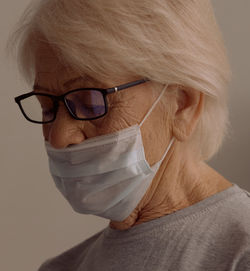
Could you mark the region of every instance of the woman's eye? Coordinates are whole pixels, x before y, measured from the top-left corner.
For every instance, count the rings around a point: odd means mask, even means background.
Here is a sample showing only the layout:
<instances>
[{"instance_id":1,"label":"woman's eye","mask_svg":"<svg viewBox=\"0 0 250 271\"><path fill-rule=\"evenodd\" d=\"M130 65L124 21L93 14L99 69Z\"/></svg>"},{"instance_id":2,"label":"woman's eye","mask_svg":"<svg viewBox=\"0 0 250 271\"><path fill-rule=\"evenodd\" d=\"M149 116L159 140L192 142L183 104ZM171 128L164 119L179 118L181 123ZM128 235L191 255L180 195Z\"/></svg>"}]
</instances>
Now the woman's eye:
<instances>
[{"instance_id":1,"label":"woman's eye","mask_svg":"<svg viewBox=\"0 0 250 271\"><path fill-rule=\"evenodd\" d=\"M43 121L48 121L54 119L54 114L56 113L52 110L54 109L42 109L42 117Z\"/></svg>"},{"instance_id":2,"label":"woman's eye","mask_svg":"<svg viewBox=\"0 0 250 271\"><path fill-rule=\"evenodd\" d=\"M43 115L48 116L54 114L53 110L51 109L43 109L42 112Z\"/></svg>"}]
</instances>

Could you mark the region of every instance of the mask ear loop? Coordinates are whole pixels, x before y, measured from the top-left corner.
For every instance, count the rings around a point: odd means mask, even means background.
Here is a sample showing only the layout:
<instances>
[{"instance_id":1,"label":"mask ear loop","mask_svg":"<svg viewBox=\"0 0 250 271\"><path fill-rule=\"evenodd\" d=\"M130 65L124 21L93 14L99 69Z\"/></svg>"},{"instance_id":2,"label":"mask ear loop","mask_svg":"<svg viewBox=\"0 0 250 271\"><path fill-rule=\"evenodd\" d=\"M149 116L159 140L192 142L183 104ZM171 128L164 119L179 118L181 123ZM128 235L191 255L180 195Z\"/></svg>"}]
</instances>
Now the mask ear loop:
<instances>
[{"instance_id":1,"label":"mask ear loop","mask_svg":"<svg viewBox=\"0 0 250 271\"><path fill-rule=\"evenodd\" d=\"M168 146L163 156L160 161L160 165L162 163L169 151L173 144L175 140L175 139L176 138L172 137Z\"/></svg>"},{"instance_id":2,"label":"mask ear loop","mask_svg":"<svg viewBox=\"0 0 250 271\"><path fill-rule=\"evenodd\" d=\"M139 127L141 127L145 121L154 109L155 107L158 103L162 97L164 93L168 86L169 85L166 85L159 96L153 104L149 111L147 113L144 117L140 124L139 123Z\"/></svg>"},{"instance_id":3,"label":"mask ear loop","mask_svg":"<svg viewBox=\"0 0 250 271\"><path fill-rule=\"evenodd\" d=\"M158 103L162 97L165 92L166 88L167 90L168 85L166 85L159 96L153 104L149 111L147 113L139 125L139 127L141 127L145 121L154 109L155 107ZM163 156L159 162L161 164L163 160L164 160L166 156L173 144L175 140L175 139L176 138L172 137L168 146Z\"/></svg>"}]
</instances>

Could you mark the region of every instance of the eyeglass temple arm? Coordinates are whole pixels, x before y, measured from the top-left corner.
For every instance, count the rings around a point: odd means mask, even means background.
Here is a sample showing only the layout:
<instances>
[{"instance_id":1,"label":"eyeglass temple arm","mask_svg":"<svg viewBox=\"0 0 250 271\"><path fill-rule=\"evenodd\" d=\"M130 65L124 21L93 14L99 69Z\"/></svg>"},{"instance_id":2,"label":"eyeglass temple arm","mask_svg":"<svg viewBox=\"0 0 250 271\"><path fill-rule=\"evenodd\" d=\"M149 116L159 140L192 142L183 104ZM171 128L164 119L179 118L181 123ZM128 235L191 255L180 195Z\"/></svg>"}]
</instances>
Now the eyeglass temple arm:
<instances>
[{"instance_id":1,"label":"eyeglass temple arm","mask_svg":"<svg viewBox=\"0 0 250 271\"><path fill-rule=\"evenodd\" d=\"M124 84L122 84L122 85L107 89L107 94L113 93L118 91L132 87L146 82L150 80L148 79L144 78L146 79L142 79L135 81Z\"/></svg>"}]
</instances>

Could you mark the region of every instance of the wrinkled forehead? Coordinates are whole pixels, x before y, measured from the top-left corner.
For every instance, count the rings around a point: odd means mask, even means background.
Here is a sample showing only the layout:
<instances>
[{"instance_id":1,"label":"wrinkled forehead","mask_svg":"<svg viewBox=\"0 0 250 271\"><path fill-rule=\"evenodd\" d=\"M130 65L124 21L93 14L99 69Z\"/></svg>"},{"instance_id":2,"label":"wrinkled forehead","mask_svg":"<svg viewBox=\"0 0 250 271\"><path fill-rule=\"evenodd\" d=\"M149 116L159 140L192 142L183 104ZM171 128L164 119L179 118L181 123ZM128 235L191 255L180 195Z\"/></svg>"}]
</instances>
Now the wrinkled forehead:
<instances>
[{"instance_id":1,"label":"wrinkled forehead","mask_svg":"<svg viewBox=\"0 0 250 271\"><path fill-rule=\"evenodd\" d=\"M118 77L102 78L99 74L98 78L95 74L88 73L87 71L80 71L73 69L71 65L64 60L62 55L57 49L45 42L39 42L36 47L35 60L35 80L34 84L42 85L45 87L51 85L64 85L64 83L72 79L80 77L83 80L77 81L84 83L84 86L88 87L93 86L103 88L113 87L114 85L118 85L126 82L141 79L137 76L133 77L124 77L122 78Z\"/></svg>"},{"instance_id":2,"label":"wrinkled forehead","mask_svg":"<svg viewBox=\"0 0 250 271\"><path fill-rule=\"evenodd\" d=\"M101 78L97 78L87 73L79 72L75 70L68 64L64 61L62 55L54 48L48 44L40 42L36 47L35 62L35 80L34 85L43 85L44 87L48 87L52 85L56 88L56 85L65 85L64 83L73 79L78 78L82 79L77 81L80 83L84 83L85 87L92 86L98 87L105 88L109 86L113 86L113 84L123 83L123 81L117 83L113 80L109 82L109 81Z\"/></svg>"},{"instance_id":3,"label":"wrinkled forehead","mask_svg":"<svg viewBox=\"0 0 250 271\"><path fill-rule=\"evenodd\" d=\"M57 51L48 44L46 43L39 42L36 47L35 61L35 65L36 73L51 72L55 72L62 69L66 68L66 65L62 63L62 59L59 59Z\"/></svg>"},{"instance_id":4,"label":"wrinkled forehead","mask_svg":"<svg viewBox=\"0 0 250 271\"><path fill-rule=\"evenodd\" d=\"M45 42L40 42L36 45L35 62L35 83L40 82L49 81L48 83L53 81L57 81L58 83L62 83L73 78L80 77L88 84L96 85L94 86L103 88L116 83L113 79L110 83L107 79L100 76L97 77L95 74L92 74L87 71L73 69L71 65L64 59L62 54L59 50Z\"/></svg>"},{"instance_id":5,"label":"wrinkled forehead","mask_svg":"<svg viewBox=\"0 0 250 271\"><path fill-rule=\"evenodd\" d=\"M35 78L33 84L33 88L39 88L43 89L44 88L52 90L64 91L67 87L64 87L65 83L73 79L74 78L78 77L76 73L71 70L68 66L62 63L58 56L57 52L52 47L45 43L39 43L36 48L35 61Z\"/></svg>"}]
</instances>

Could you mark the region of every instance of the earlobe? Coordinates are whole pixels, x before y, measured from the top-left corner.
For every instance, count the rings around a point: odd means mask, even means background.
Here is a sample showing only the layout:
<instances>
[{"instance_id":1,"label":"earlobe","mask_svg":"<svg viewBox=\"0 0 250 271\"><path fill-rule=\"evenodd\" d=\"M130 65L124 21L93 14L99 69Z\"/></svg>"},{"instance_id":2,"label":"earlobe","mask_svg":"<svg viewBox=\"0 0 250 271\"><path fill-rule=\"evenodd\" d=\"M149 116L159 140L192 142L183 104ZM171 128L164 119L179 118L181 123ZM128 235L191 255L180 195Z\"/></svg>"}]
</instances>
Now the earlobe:
<instances>
[{"instance_id":1,"label":"earlobe","mask_svg":"<svg viewBox=\"0 0 250 271\"><path fill-rule=\"evenodd\" d=\"M173 122L172 126L173 135L177 140L182 141L187 141L188 139L193 133L196 127L202 113L204 100L204 94L201 92L196 90L180 88L176 90L177 92L175 98L175 109Z\"/></svg>"}]
</instances>

